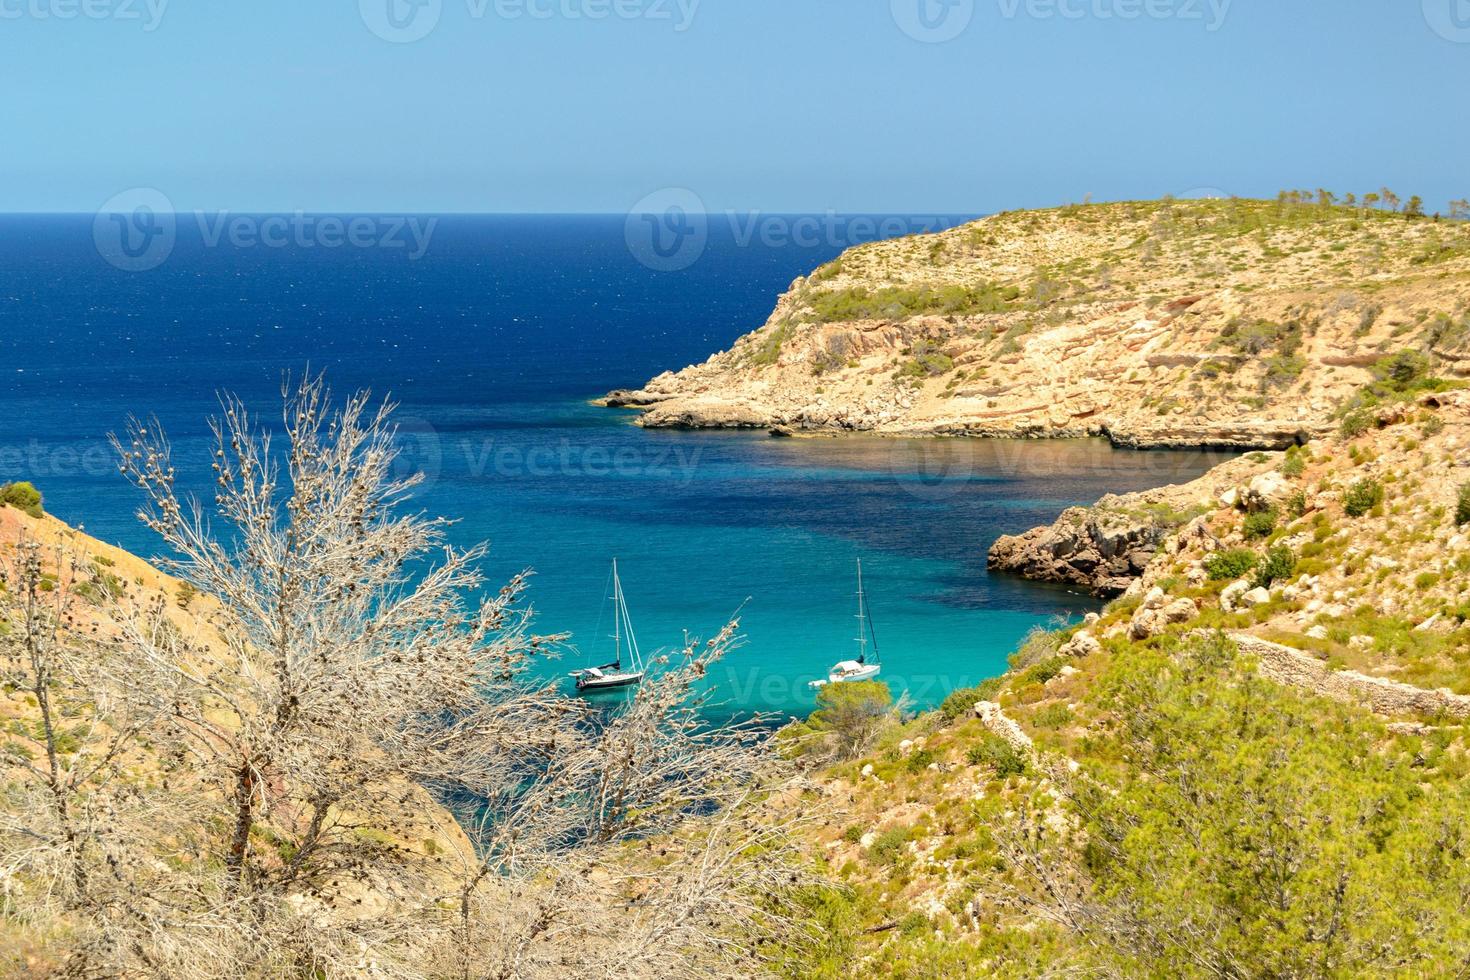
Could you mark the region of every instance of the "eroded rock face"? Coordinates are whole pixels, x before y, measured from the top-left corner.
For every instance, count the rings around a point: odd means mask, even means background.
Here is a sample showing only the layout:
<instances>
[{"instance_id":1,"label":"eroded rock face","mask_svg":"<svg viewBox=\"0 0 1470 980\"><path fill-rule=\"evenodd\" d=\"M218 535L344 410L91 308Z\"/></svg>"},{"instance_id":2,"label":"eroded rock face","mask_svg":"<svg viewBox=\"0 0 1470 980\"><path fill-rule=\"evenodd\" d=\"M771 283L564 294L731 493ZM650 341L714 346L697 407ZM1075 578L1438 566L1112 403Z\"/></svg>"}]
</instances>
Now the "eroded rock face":
<instances>
[{"instance_id":1,"label":"eroded rock face","mask_svg":"<svg viewBox=\"0 0 1470 980\"><path fill-rule=\"evenodd\" d=\"M1216 507L1219 496L1279 464L1281 457L1274 455L1257 460L1247 457L1220 465L1195 481L1136 493L1105 496L1090 508L1070 508L1052 525L1035 528L1021 535L1000 537L988 552L989 569L1034 580L1079 585L1108 598L1123 593L1138 580L1157 553L1178 535L1194 541L1211 537L1199 514Z\"/></svg>"},{"instance_id":2,"label":"eroded rock face","mask_svg":"<svg viewBox=\"0 0 1470 980\"><path fill-rule=\"evenodd\" d=\"M1149 521L1133 520L1116 511L1099 509L1105 502L1119 498L1108 497L1095 508L1070 508L1053 525L1036 528L1022 535L1002 537L989 549L988 566L993 570L1033 580L1080 585L1099 595L1119 595L1140 575L1171 530Z\"/></svg>"},{"instance_id":3,"label":"eroded rock face","mask_svg":"<svg viewBox=\"0 0 1470 980\"><path fill-rule=\"evenodd\" d=\"M1379 361L1397 348L1427 349L1445 377L1470 373L1470 339L1457 335L1446 345L1429 333L1436 314L1457 315L1470 293L1470 248L1452 249L1448 234L1470 243L1470 226L1405 221L1375 224L1374 237L1359 234L1352 213L1319 212L1317 222L1279 222L1272 202L1146 202L1000 214L944 232L860 245L790 286L765 324L702 363L651 379L641 390L612 392L606 404L646 410L639 423L651 427L749 427L1010 438L1105 436L1121 447L1285 448L1330 433L1335 412L1369 380ZM1447 256L1425 276L1411 259L1429 245ZM1240 213L1256 215L1264 241L1235 231ZM1059 267L1070 269L1066 283L1054 280Z\"/></svg>"}]
</instances>

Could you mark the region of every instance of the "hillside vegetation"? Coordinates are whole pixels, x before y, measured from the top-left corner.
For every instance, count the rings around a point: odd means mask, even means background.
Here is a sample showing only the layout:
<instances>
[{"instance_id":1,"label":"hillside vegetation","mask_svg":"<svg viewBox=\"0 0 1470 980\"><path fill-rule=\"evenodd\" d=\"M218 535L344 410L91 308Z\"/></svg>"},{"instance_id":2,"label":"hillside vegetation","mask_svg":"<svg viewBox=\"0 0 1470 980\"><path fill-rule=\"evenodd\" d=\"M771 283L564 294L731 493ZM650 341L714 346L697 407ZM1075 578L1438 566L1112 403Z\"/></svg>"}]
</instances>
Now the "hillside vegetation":
<instances>
[{"instance_id":1,"label":"hillside vegetation","mask_svg":"<svg viewBox=\"0 0 1470 980\"><path fill-rule=\"evenodd\" d=\"M637 391L613 392L608 404L642 408L644 426L723 426L1040 437L1105 434L1129 446L1202 445L1278 448L1327 431L1334 413L1366 383L1381 360L1408 348L1434 360L1437 373L1451 380L1470 373L1470 223L1422 214L1422 205L1397 211L1293 195L1275 201L1203 200L1092 204L999 214L948 231L859 246L792 285L766 324L703 364L659 376Z\"/></svg>"},{"instance_id":2,"label":"hillside vegetation","mask_svg":"<svg viewBox=\"0 0 1470 980\"><path fill-rule=\"evenodd\" d=\"M1470 398L1459 392L1417 392L1367 391L1380 401L1361 421L1345 416L1335 433L1287 452L1256 453L1176 490L1175 499L1194 502L1123 596L1083 623L1030 637L1003 678L951 696L941 711L905 720L891 714L848 753L818 719L785 732L788 751L813 766L814 786L794 807L812 818L811 847L838 885L808 895L809 907L828 924L829 943L791 965L797 976L887 975L931 976L1461 976L1470 963L1470 564Z\"/></svg>"}]
</instances>

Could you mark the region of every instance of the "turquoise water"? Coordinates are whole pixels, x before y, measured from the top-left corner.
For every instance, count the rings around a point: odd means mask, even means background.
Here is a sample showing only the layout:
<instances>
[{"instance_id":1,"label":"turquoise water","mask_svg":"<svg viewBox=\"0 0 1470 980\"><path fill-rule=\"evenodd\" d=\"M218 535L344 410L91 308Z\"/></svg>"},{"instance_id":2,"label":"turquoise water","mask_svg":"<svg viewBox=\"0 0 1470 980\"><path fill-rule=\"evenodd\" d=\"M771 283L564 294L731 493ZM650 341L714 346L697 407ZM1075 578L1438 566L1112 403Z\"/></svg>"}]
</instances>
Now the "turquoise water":
<instances>
[{"instance_id":1,"label":"turquoise water","mask_svg":"<svg viewBox=\"0 0 1470 980\"><path fill-rule=\"evenodd\" d=\"M861 556L886 679L921 706L1004 670L1006 656L1031 627L1097 607L1087 595L988 575L984 555L994 537L1051 521L1065 507L1119 491L1190 479L1224 457L1215 453L1121 453L1098 441L1025 443L882 439L773 439L761 433L644 432L625 413L591 407L589 398L700 359L763 322L777 294L794 278L835 255L841 244L774 249L722 235L717 224L701 261L678 274L652 272L629 255L622 218L445 218L422 261L389 251L208 247L184 234L167 263L146 273L123 273L98 259L88 218L0 217L0 480L32 479L57 515L146 556L158 546L131 516L137 501L110 463L104 437L133 414L158 416L172 437L183 484L205 492L208 461L204 424L217 390L232 389L273 416L283 369L322 368L339 388L366 386L400 400L405 465L427 474L415 505L460 520L451 533L457 543L492 542L486 570L493 584L526 567L535 570L531 593L541 631L575 634L551 675L605 659L607 620L598 628L610 561L618 557L630 609L646 653L714 633L746 599L743 646L711 678L731 708L802 712L814 702L806 683L855 651L854 561Z\"/></svg>"}]
</instances>

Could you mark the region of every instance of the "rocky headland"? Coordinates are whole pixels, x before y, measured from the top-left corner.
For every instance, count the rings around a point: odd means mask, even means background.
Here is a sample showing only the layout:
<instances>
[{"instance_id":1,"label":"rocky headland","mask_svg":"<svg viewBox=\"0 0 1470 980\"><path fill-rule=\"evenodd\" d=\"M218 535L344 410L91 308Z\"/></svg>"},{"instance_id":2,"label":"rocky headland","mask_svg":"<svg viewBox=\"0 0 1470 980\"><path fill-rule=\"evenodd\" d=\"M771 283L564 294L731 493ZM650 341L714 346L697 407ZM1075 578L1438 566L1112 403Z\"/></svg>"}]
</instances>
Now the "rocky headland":
<instances>
[{"instance_id":1,"label":"rocky headland","mask_svg":"<svg viewBox=\"0 0 1470 980\"><path fill-rule=\"evenodd\" d=\"M1465 316L1470 295L1470 225L1356 207L1241 200L1165 200L1003 213L943 232L861 245L791 285L765 325L705 361L608 395L604 405L640 410L643 426L1036 438L1105 436L1119 446L1279 449L1328 434L1346 403L1401 349L1422 350L1443 378L1470 377L1470 330Z\"/></svg>"}]
</instances>

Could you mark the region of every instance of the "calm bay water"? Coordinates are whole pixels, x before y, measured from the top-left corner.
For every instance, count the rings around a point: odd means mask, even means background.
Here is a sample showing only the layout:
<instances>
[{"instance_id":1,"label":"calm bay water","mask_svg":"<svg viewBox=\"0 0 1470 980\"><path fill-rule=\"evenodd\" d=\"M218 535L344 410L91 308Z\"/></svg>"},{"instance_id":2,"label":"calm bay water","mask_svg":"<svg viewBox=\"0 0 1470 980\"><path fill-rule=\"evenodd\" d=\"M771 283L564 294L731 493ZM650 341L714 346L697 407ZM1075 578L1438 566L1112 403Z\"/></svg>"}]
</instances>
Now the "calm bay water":
<instances>
[{"instance_id":1,"label":"calm bay water","mask_svg":"<svg viewBox=\"0 0 1470 980\"><path fill-rule=\"evenodd\" d=\"M29 479L44 491L52 513L145 556L159 547L131 516L138 500L116 474L104 438L131 414L156 415L173 438L182 484L207 491L206 419L220 390L234 391L274 418L283 370L325 370L338 391L365 386L400 401L405 461L429 477L416 502L427 511L457 518L456 542L491 541L490 581L534 568L531 596L543 631L575 634L560 671L589 662L609 643L597 627L610 559L619 557L629 605L646 652L713 633L745 599L745 644L714 679L732 707L806 711L813 699L805 683L854 650L854 559L862 557L887 679L923 705L1004 670L1006 656L1031 626L1096 608L1093 600L1066 590L987 575L984 553L996 536L1051 521L1064 507L1120 491L1189 479L1225 457L1215 453L1145 454L1115 451L1102 442L1008 443L853 438L782 440L751 433L644 432L624 413L590 407L592 396L701 359L762 322L781 290L867 230L843 220L811 246L789 244L716 220L700 260L678 272L653 271L633 259L621 217L444 217L420 259L399 248L211 242L192 220L182 220L171 255L151 271L122 272L99 257L91 216L0 217L0 480Z\"/></svg>"}]
</instances>

